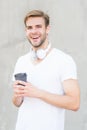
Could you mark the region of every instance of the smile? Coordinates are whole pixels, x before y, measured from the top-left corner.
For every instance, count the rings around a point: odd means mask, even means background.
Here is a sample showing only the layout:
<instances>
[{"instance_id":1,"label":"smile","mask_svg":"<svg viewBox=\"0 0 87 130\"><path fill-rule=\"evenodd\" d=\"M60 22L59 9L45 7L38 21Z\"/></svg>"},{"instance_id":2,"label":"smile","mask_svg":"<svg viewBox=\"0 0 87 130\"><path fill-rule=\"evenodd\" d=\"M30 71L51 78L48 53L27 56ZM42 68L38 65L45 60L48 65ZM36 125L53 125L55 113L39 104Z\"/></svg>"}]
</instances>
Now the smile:
<instances>
[{"instance_id":1,"label":"smile","mask_svg":"<svg viewBox=\"0 0 87 130\"><path fill-rule=\"evenodd\" d=\"M32 37L33 40L39 39L41 37L37 36L39 37Z\"/></svg>"}]
</instances>

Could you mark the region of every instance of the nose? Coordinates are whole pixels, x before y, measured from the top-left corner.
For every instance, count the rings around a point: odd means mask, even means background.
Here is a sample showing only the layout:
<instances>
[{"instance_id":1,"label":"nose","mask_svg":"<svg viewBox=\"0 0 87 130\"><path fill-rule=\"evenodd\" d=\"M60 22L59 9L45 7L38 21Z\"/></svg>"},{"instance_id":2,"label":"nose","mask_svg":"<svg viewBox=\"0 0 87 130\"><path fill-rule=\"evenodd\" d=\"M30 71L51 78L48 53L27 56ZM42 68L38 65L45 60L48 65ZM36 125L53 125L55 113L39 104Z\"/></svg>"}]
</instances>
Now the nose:
<instances>
[{"instance_id":1,"label":"nose","mask_svg":"<svg viewBox=\"0 0 87 130\"><path fill-rule=\"evenodd\" d=\"M35 34L37 31L38 30L34 27L33 29L32 27L31 33Z\"/></svg>"}]
</instances>

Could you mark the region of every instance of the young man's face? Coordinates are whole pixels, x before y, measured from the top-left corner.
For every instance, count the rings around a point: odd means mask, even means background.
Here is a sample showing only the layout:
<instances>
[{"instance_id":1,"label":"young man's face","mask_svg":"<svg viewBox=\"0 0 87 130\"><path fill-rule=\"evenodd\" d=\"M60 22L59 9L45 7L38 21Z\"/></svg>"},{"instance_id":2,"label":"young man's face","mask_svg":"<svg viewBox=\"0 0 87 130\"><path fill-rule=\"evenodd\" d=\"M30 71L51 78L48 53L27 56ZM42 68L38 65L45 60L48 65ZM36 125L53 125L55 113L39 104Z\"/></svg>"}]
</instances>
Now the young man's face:
<instances>
[{"instance_id":1,"label":"young man's face","mask_svg":"<svg viewBox=\"0 0 87 130\"><path fill-rule=\"evenodd\" d=\"M26 24L26 35L29 41L33 47L39 47L46 41L49 29L49 26L46 27L45 24L45 22L43 18L41 17L31 17L27 19Z\"/></svg>"}]
</instances>

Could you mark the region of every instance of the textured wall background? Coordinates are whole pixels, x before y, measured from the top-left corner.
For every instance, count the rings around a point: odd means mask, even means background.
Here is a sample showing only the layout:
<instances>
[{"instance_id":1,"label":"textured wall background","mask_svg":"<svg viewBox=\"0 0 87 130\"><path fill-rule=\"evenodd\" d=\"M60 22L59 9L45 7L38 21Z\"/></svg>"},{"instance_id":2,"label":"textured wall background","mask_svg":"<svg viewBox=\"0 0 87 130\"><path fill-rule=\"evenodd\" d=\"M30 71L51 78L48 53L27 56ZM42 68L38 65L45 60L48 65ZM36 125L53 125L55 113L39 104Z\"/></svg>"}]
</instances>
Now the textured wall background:
<instances>
[{"instance_id":1,"label":"textured wall background","mask_svg":"<svg viewBox=\"0 0 87 130\"><path fill-rule=\"evenodd\" d=\"M81 90L81 106L79 111L78 112L66 111L66 121L65 130L87 130L87 88L86 90L87 83L86 79L87 69L86 70L87 64L87 60L86 56L87 54L87 0L46 0L42 1L40 0L23 0L25 1L17 0L14 1L10 0L0 0L0 130L14 130L16 121L17 113L17 108L13 105L11 101L12 93L11 78L17 58L21 55L25 54L29 49L29 45L26 39L24 28L23 19L25 15L29 10L36 9L41 9L49 14L51 18L51 29L50 38L54 47L56 47L68 53L73 57L76 62L78 70L78 78Z\"/></svg>"}]
</instances>

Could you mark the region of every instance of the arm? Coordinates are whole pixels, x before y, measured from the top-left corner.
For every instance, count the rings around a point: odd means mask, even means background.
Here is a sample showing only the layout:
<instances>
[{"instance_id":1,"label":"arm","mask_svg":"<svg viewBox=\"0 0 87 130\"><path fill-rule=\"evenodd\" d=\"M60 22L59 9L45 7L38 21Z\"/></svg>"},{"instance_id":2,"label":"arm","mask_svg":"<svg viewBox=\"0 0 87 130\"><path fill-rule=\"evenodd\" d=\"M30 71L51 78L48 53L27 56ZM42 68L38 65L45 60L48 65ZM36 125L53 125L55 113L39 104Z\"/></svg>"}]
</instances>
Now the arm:
<instances>
[{"instance_id":1,"label":"arm","mask_svg":"<svg viewBox=\"0 0 87 130\"><path fill-rule=\"evenodd\" d=\"M75 111L79 109L80 101L80 93L79 86L77 80L71 79L67 80L66 79L63 83L63 85L65 93L66 94L62 95L52 94L47 92L43 92L40 98L46 102L47 102L55 106L60 107L62 108L71 110Z\"/></svg>"},{"instance_id":2,"label":"arm","mask_svg":"<svg viewBox=\"0 0 87 130\"><path fill-rule=\"evenodd\" d=\"M60 95L47 92L48 91L41 90L35 87L29 83L26 83L22 82L25 87L22 87L21 85L20 89L21 93L20 91L20 96L24 96L22 97L26 96L30 97L39 98L44 101L52 105L66 109L72 110L75 111L79 109L80 101L80 92L79 88L78 81L73 79L70 79L63 81L63 86L65 94L64 95Z\"/></svg>"},{"instance_id":3,"label":"arm","mask_svg":"<svg viewBox=\"0 0 87 130\"><path fill-rule=\"evenodd\" d=\"M23 101L23 98L21 97L17 97L14 93L12 100L13 104L17 107L20 107Z\"/></svg>"},{"instance_id":4,"label":"arm","mask_svg":"<svg viewBox=\"0 0 87 130\"><path fill-rule=\"evenodd\" d=\"M16 81L13 83L14 93L12 99L12 101L15 106L20 107L23 101L23 98L20 94L20 89L19 91L20 85L18 85L18 81Z\"/></svg>"}]
</instances>

